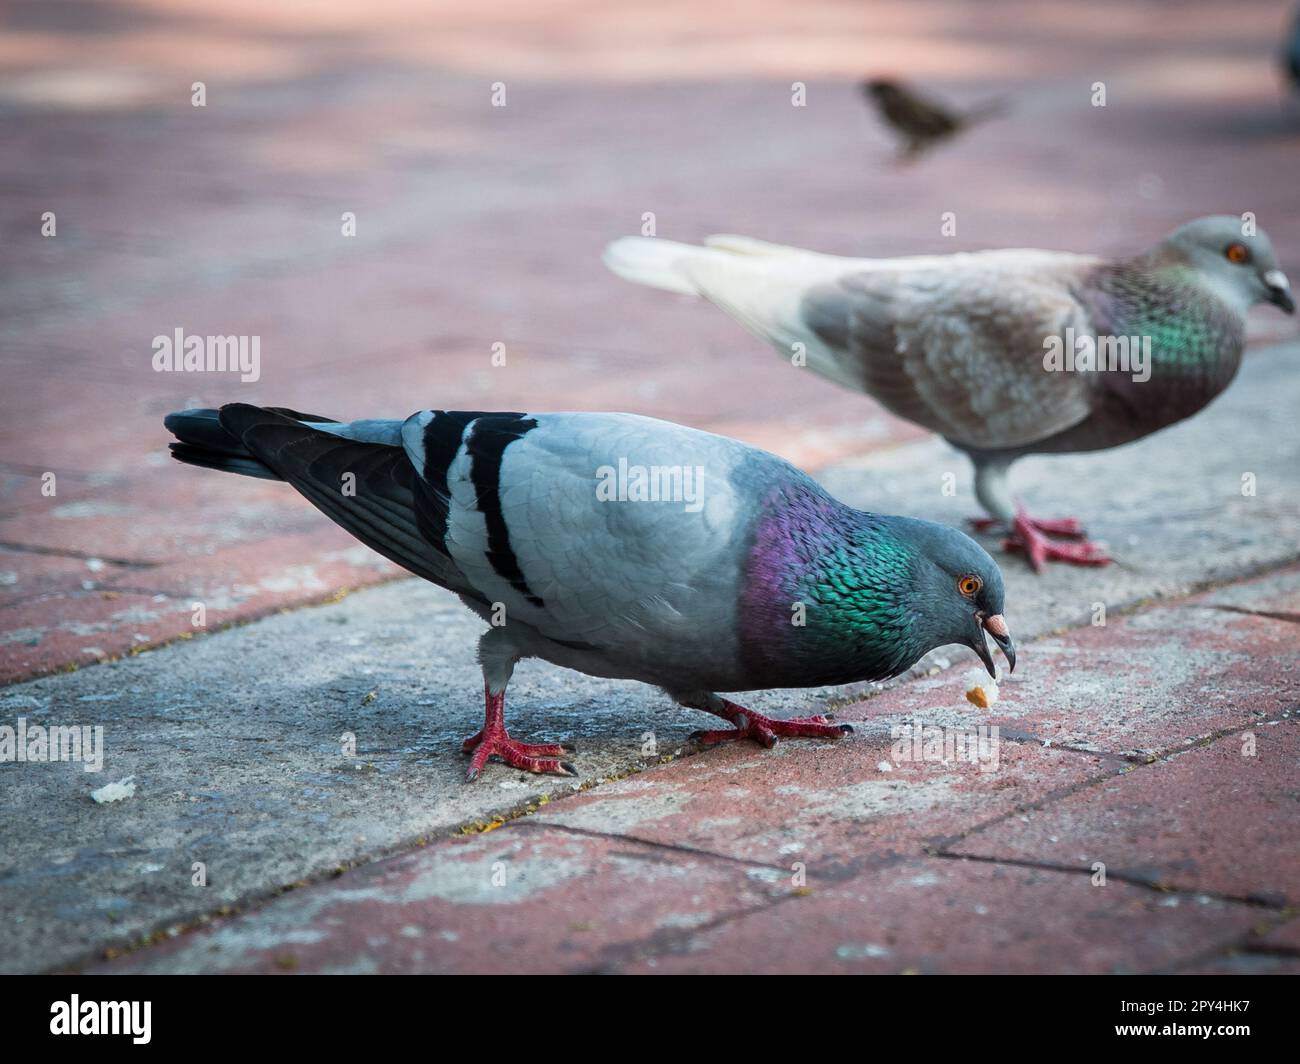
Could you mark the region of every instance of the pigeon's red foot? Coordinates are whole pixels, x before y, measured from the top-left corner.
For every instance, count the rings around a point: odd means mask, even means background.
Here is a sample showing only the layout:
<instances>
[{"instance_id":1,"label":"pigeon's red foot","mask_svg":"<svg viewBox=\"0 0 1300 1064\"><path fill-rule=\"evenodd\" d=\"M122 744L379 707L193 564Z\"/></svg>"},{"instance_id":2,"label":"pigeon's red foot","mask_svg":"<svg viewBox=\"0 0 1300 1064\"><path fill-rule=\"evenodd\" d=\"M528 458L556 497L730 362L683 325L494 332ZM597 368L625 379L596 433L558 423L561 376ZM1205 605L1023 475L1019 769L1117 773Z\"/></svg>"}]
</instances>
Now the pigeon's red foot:
<instances>
[{"instance_id":1,"label":"pigeon's red foot","mask_svg":"<svg viewBox=\"0 0 1300 1064\"><path fill-rule=\"evenodd\" d=\"M461 744L463 752L472 754L466 781L474 781L490 758L495 756L511 767L531 772L574 776L578 774L573 765L559 759L562 755L572 752L572 747L560 744L531 744L518 741L509 736L504 725L504 692L493 695L489 690L486 694L486 711L484 728Z\"/></svg>"},{"instance_id":2,"label":"pigeon's red foot","mask_svg":"<svg viewBox=\"0 0 1300 1064\"><path fill-rule=\"evenodd\" d=\"M725 699L716 699L717 705L702 705L698 707L732 722L736 727L729 729L697 731L689 737L706 745L749 738L770 749L781 737L839 738L854 730L849 724L836 724L827 716L821 715L784 720L767 717Z\"/></svg>"},{"instance_id":3,"label":"pigeon's red foot","mask_svg":"<svg viewBox=\"0 0 1300 1064\"><path fill-rule=\"evenodd\" d=\"M1078 565L1103 566L1113 562L1100 545L1082 538L1083 530L1079 522L1069 518L1056 521L1042 521L1031 518L1021 508L1017 514L1010 534L1002 546L1008 552L1022 551L1026 553L1034 570L1040 573L1047 561L1060 561ZM1072 542L1058 542L1047 537L1053 533L1077 538Z\"/></svg>"}]
</instances>

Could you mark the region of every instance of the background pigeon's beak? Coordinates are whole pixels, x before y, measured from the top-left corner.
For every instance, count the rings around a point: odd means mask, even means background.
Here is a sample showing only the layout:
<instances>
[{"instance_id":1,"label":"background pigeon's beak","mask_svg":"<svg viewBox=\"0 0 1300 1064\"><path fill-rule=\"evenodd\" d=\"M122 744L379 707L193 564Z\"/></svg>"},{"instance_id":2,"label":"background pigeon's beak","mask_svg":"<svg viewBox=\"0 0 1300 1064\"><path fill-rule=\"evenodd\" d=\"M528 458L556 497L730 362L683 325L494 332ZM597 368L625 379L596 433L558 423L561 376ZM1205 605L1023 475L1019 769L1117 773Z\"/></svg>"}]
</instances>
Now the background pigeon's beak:
<instances>
[{"instance_id":1,"label":"background pigeon's beak","mask_svg":"<svg viewBox=\"0 0 1300 1064\"><path fill-rule=\"evenodd\" d=\"M1014 644L1003 616L999 614L985 617L977 613L976 618L981 627L975 634L976 651L983 661L990 676L996 679L996 669L990 652L984 638L984 632L988 633L1001 649L1008 662L1009 671L1014 671L1016 660L1016 653Z\"/></svg>"},{"instance_id":2,"label":"background pigeon's beak","mask_svg":"<svg viewBox=\"0 0 1300 1064\"><path fill-rule=\"evenodd\" d=\"M1296 305L1287 276L1280 270L1273 269L1265 273L1262 278L1269 292L1268 301L1290 314L1295 313Z\"/></svg>"}]
</instances>

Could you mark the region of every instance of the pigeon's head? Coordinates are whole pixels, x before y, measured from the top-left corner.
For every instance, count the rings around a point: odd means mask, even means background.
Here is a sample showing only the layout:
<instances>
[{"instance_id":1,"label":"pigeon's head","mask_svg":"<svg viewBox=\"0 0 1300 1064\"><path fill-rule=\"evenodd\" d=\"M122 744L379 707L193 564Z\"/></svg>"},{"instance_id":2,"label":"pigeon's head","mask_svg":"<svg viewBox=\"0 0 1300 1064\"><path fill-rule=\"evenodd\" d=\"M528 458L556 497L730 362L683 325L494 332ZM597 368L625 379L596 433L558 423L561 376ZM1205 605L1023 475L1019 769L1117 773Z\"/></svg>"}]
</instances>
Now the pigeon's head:
<instances>
[{"instance_id":1,"label":"pigeon's head","mask_svg":"<svg viewBox=\"0 0 1300 1064\"><path fill-rule=\"evenodd\" d=\"M1223 215L1200 218L1181 227L1164 240L1159 249L1165 253L1161 257L1188 264L1198 271L1229 304L1244 310L1259 302L1269 302L1289 313L1294 313L1296 306L1287 277L1279 267L1269 238L1263 231L1251 226L1249 235L1240 217Z\"/></svg>"},{"instance_id":2,"label":"pigeon's head","mask_svg":"<svg viewBox=\"0 0 1300 1064\"><path fill-rule=\"evenodd\" d=\"M978 654L991 676L997 678L994 663L984 635L992 636L1014 671L1017 652L1004 616L1004 586L1001 572L995 561L979 544L958 529L917 519L895 518L906 526L905 535L919 555L914 574L912 606L917 637L930 649L954 643L968 646Z\"/></svg>"}]
</instances>

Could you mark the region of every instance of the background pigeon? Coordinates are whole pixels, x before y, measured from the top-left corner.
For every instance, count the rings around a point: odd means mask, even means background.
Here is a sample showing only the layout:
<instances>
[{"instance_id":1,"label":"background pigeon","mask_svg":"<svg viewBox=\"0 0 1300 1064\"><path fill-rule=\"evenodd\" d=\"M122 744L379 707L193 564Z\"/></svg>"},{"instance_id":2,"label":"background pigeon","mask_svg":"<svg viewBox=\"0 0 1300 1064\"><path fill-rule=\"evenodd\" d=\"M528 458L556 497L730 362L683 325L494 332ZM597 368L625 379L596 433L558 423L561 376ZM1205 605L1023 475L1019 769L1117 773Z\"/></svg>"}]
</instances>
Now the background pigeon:
<instances>
[{"instance_id":1,"label":"background pigeon","mask_svg":"<svg viewBox=\"0 0 1300 1064\"><path fill-rule=\"evenodd\" d=\"M954 642L970 646L994 673L984 634L987 630L1014 666L1014 648L1004 619L1002 574L986 552L962 532L929 522L858 512L837 502L808 477L778 458L730 439L639 416L595 413L536 414L423 411L403 420L336 422L283 409L234 404L216 410L191 410L167 416L174 457L191 464L289 482L321 511L369 546L411 572L455 592L491 626L478 645L487 698L484 728L465 742L472 780L492 755L521 770L574 774L558 745L521 743L506 734L504 692L517 660L533 656L592 675L634 679L660 686L681 705L721 716L736 727L700 735L706 743L748 737L770 746L778 736L838 736L849 729L820 716L783 720L767 718L717 696L716 692L850 683L896 676L933 648Z\"/></svg>"},{"instance_id":2,"label":"background pigeon","mask_svg":"<svg viewBox=\"0 0 1300 1064\"><path fill-rule=\"evenodd\" d=\"M1109 561L1073 518L1051 521L1032 518L1010 498L1007 469L1021 455L1097 450L1127 443L1194 414L1224 390L1240 366L1247 309L1261 300L1294 312L1289 285L1263 232L1243 236L1241 219L1218 215L1188 223L1141 256L1114 262L1089 256L1034 250L1010 250L881 260L842 258L731 236L712 237L705 248L634 236L610 243L604 260L616 274L641 284L706 297L789 358L801 343L809 368L843 385L869 393L894 413L942 434L975 462L977 497L989 514L1011 531L1006 547L1026 550L1036 570L1049 558L1094 565ZM1143 337L1150 340L1149 380L1127 371L1056 371L1045 362L1052 337L1073 351L1099 337L1132 337L1132 355L1141 355ZM1078 542L1051 540L1051 535L1074 537Z\"/></svg>"},{"instance_id":3,"label":"background pigeon","mask_svg":"<svg viewBox=\"0 0 1300 1064\"><path fill-rule=\"evenodd\" d=\"M862 83L861 88L867 99L874 104L883 119L900 137L900 159L911 160L939 142L967 129L972 125L1005 112L1004 101L990 101L964 112L959 112L936 100L924 97L915 90L890 79L872 79Z\"/></svg>"}]
</instances>

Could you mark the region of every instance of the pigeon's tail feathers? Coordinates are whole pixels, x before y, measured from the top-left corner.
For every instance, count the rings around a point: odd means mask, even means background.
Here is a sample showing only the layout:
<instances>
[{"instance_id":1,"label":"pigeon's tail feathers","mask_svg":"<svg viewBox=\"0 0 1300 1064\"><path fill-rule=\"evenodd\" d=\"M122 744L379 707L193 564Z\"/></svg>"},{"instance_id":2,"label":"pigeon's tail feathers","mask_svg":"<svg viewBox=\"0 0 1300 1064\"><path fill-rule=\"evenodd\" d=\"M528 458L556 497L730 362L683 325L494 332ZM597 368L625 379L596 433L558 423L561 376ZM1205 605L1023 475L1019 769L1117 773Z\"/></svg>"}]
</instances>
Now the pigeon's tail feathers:
<instances>
[{"instance_id":1,"label":"pigeon's tail feathers","mask_svg":"<svg viewBox=\"0 0 1300 1064\"><path fill-rule=\"evenodd\" d=\"M792 256L813 258L826 257L807 250L734 234L715 234L706 238L705 243L707 247L740 255L759 257Z\"/></svg>"},{"instance_id":2,"label":"pigeon's tail feathers","mask_svg":"<svg viewBox=\"0 0 1300 1064\"><path fill-rule=\"evenodd\" d=\"M170 444L171 456L187 464L265 479L278 480L283 479L255 456L222 426L219 411L214 409L190 409L169 414L164 420L164 425L177 439Z\"/></svg>"},{"instance_id":3,"label":"pigeon's tail feathers","mask_svg":"<svg viewBox=\"0 0 1300 1064\"><path fill-rule=\"evenodd\" d=\"M662 289L700 296L714 303L756 336L766 341L785 357L851 387L861 386L848 367L810 330L802 314L804 297L812 287L841 277L852 270L872 267L871 260L847 259L730 235L710 237L709 246L701 247L648 238L630 237L614 241L607 249L604 262L623 278Z\"/></svg>"},{"instance_id":4,"label":"pigeon's tail feathers","mask_svg":"<svg viewBox=\"0 0 1300 1064\"><path fill-rule=\"evenodd\" d=\"M626 280L647 286L688 295L700 295L683 267L692 260L713 255L724 257L724 253L692 245L646 237L625 237L612 241L606 248L603 258L605 265L613 272Z\"/></svg>"},{"instance_id":5,"label":"pigeon's tail feathers","mask_svg":"<svg viewBox=\"0 0 1300 1064\"><path fill-rule=\"evenodd\" d=\"M796 273L801 267L818 275L842 272L855 261L733 234L720 234L707 237L704 247L649 237L624 237L610 242L604 254L604 263L615 274L635 283L689 295L704 295L695 279L697 274L725 275L732 267L740 269L775 267L783 273Z\"/></svg>"},{"instance_id":6,"label":"pigeon's tail feathers","mask_svg":"<svg viewBox=\"0 0 1300 1064\"><path fill-rule=\"evenodd\" d=\"M754 254L720 253L718 258L698 259L683 267L699 294L720 308L755 336L769 344L792 365L804 365L841 385L861 389L860 375L811 328L805 314L807 294L817 286L845 275L847 260L813 253L792 254Z\"/></svg>"},{"instance_id":7,"label":"pigeon's tail feathers","mask_svg":"<svg viewBox=\"0 0 1300 1064\"><path fill-rule=\"evenodd\" d=\"M314 506L369 547L413 573L459 593L473 593L447 557L424 534L429 514L440 505L419 479L401 443L401 421L362 421L343 423L287 410L234 403L215 411L189 411L166 419L169 429L179 417L191 440L199 436L205 443L182 445L204 449L209 461L181 460L287 481ZM250 464L260 465L266 472L247 473ZM210 427L214 416L224 437ZM218 462L241 462L240 468Z\"/></svg>"},{"instance_id":8,"label":"pigeon's tail feathers","mask_svg":"<svg viewBox=\"0 0 1300 1064\"><path fill-rule=\"evenodd\" d=\"M164 425L177 439L169 445L173 458L188 464L265 479L278 480L284 479L257 457L222 424L221 411L214 409L190 409L169 414L164 420ZM274 414L324 428L339 424L332 419L317 415L305 414L286 408L265 408Z\"/></svg>"}]
</instances>

